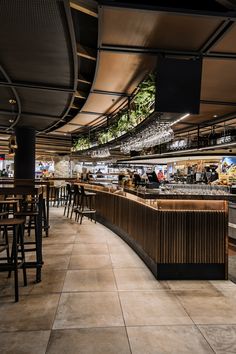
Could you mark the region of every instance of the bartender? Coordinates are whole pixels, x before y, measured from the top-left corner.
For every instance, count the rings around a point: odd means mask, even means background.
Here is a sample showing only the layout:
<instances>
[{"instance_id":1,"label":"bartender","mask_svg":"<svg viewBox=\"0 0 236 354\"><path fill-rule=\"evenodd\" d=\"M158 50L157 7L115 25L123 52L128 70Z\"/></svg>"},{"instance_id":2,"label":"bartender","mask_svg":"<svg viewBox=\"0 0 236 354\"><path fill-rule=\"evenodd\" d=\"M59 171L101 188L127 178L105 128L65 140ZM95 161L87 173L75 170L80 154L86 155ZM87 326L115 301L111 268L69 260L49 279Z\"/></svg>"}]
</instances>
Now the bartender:
<instances>
[{"instance_id":1,"label":"bartender","mask_svg":"<svg viewBox=\"0 0 236 354\"><path fill-rule=\"evenodd\" d=\"M154 170L146 173L149 181L149 187L155 188L159 188L160 183L159 182L156 174Z\"/></svg>"}]
</instances>

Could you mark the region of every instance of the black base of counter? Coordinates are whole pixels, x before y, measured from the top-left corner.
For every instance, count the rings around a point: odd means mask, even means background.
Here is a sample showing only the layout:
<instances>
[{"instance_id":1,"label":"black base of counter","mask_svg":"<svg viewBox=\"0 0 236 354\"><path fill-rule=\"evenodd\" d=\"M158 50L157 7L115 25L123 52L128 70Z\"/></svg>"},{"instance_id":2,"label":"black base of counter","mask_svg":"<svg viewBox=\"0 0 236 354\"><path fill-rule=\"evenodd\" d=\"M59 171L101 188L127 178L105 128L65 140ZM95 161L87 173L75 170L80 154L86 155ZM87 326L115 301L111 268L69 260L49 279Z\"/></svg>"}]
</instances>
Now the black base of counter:
<instances>
[{"instance_id":1,"label":"black base of counter","mask_svg":"<svg viewBox=\"0 0 236 354\"><path fill-rule=\"evenodd\" d=\"M160 280L219 280L226 279L225 273L226 275L225 265L223 264L178 264L157 264L157 274L156 278Z\"/></svg>"}]
</instances>

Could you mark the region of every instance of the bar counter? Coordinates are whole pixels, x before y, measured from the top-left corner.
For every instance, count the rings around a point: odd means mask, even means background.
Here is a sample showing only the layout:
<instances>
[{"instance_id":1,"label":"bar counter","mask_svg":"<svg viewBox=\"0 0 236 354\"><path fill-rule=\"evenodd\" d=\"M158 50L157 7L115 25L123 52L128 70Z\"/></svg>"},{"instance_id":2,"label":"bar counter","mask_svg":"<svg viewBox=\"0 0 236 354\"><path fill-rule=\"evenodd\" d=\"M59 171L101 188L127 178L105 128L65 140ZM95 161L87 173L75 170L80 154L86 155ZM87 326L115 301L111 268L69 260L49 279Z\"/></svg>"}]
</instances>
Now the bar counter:
<instances>
[{"instance_id":1,"label":"bar counter","mask_svg":"<svg viewBox=\"0 0 236 354\"><path fill-rule=\"evenodd\" d=\"M129 244L143 260L151 270L157 279L227 279L228 275L228 200L217 200L217 196L210 202L206 195L204 200L197 200L188 198L165 200L144 199L128 193L121 195L112 192L98 186L84 185L87 190L97 191L96 201L97 219L106 226L115 232Z\"/></svg>"}]
</instances>

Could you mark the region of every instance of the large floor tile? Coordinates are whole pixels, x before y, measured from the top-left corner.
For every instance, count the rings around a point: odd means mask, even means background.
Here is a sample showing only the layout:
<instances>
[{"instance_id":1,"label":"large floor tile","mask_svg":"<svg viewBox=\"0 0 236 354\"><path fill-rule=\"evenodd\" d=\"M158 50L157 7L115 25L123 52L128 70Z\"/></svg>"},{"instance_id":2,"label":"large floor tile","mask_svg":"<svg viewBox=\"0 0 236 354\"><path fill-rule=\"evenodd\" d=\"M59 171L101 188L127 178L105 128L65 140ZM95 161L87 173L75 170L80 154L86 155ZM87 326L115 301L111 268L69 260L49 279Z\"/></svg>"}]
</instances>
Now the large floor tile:
<instances>
[{"instance_id":1,"label":"large floor tile","mask_svg":"<svg viewBox=\"0 0 236 354\"><path fill-rule=\"evenodd\" d=\"M69 269L103 269L112 268L111 260L109 255L74 255L70 257Z\"/></svg>"},{"instance_id":2,"label":"large floor tile","mask_svg":"<svg viewBox=\"0 0 236 354\"><path fill-rule=\"evenodd\" d=\"M122 240L122 238L117 235L116 234L111 232L111 233L108 234L110 235L106 235L106 240L108 244L114 246L112 245L117 246L127 246L127 243L126 242Z\"/></svg>"},{"instance_id":3,"label":"large floor tile","mask_svg":"<svg viewBox=\"0 0 236 354\"><path fill-rule=\"evenodd\" d=\"M53 330L51 336L47 352L47 354L77 354L75 353L84 354L128 354L130 353L128 341L125 329L122 327L118 327L114 328L99 328L83 329L61 330Z\"/></svg>"},{"instance_id":4,"label":"large floor tile","mask_svg":"<svg viewBox=\"0 0 236 354\"><path fill-rule=\"evenodd\" d=\"M229 280L216 280L214 281L210 281L210 282L214 288L215 288L222 292L223 291L235 291L236 293L236 284Z\"/></svg>"},{"instance_id":5,"label":"large floor tile","mask_svg":"<svg viewBox=\"0 0 236 354\"><path fill-rule=\"evenodd\" d=\"M167 287L167 283L165 282L158 282L151 272L150 273L149 269L143 268L133 268L131 269L127 268L122 268L118 269L114 269L114 272L118 289L119 290L153 290L162 289Z\"/></svg>"},{"instance_id":6,"label":"large floor tile","mask_svg":"<svg viewBox=\"0 0 236 354\"><path fill-rule=\"evenodd\" d=\"M50 334L50 331L22 331L20 332L15 332L14 335L10 332L6 333L0 333L0 353L5 354L45 354Z\"/></svg>"},{"instance_id":7,"label":"large floor tile","mask_svg":"<svg viewBox=\"0 0 236 354\"><path fill-rule=\"evenodd\" d=\"M135 252L126 244L120 244L119 242L119 245L109 244L108 245L109 250L110 254L120 254L122 255L127 254L127 255L131 254L135 254Z\"/></svg>"},{"instance_id":8,"label":"large floor tile","mask_svg":"<svg viewBox=\"0 0 236 354\"><path fill-rule=\"evenodd\" d=\"M193 290L191 291L186 291L178 292L177 294L180 301L189 315L196 324L236 324L236 293L231 291L225 292L225 293L218 291L215 293L204 291L197 291Z\"/></svg>"},{"instance_id":9,"label":"large floor tile","mask_svg":"<svg viewBox=\"0 0 236 354\"><path fill-rule=\"evenodd\" d=\"M113 291L117 290L113 273L112 269L102 270L71 270L67 271L67 273L63 289L64 292L83 291Z\"/></svg>"},{"instance_id":10,"label":"large floor tile","mask_svg":"<svg viewBox=\"0 0 236 354\"><path fill-rule=\"evenodd\" d=\"M98 244L102 243L106 243L106 237L101 234L98 234L94 232L94 235L92 231L88 231L87 233L81 233L78 235L77 235L75 239L75 243L82 243L93 244L97 243Z\"/></svg>"},{"instance_id":11,"label":"large floor tile","mask_svg":"<svg viewBox=\"0 0 236 354\"><path fill-rule=\"evenodd\" d=\"M136 254L132 253L129 254L125 253L126 254L111 254L111 259L113 268L146 268L145 264L143 262Z\"/></svg>"},{"instance_id":12,"label":"large floor tile","mask_svg":"<svg viewBox=\"0 0 236 354\"><path fill-rule=\"evenodd\" d=\"M236 352L236 325L211 325L207 326L205 325L203 326L199 326L200 331L201 331L214 350L217 354L235 354Z\"/></svg>"},{"instance_id":13,"label":"large floor tile","mask_svg":"<svg viewBox=\"0 0 236 354\"><path fill-rule=\"evenodd\" d=\"M39 294L58 293L62 291L62 290L66 274L66 270L56 270L52 271L48 270L43 270L42 273L42 279L40 283L38 283L34 284L31 294Z\"/></svg>"},{"instance_id":14,"label":"large floor tile","mask_svg":"<svg viewBox=\"0 0 236 354\"><path fill-rule=\"evenodd\" d=\"M213 351L207 342L195 326L147 326L143 327L128 327L127 329L132 352L132 354L202 354L213 354Z\"/></svg>"},{"instance_id":15,"label":"large floor tile","mask_svg":"<svg viewBox=\"0 0 236 354\"><path fill-rule=\"evenodd\" d=\"M43 246L43 255L54 255L52 256L59 255L71 255L73 247L73 244L66 244L60 245L56 244L50 245L52 244L47 244Z\"/></svg>"},{"instance_id":16,"label":"large floor tile","mask_svg":"<svg viewBox=\"0 0 236 354\"><path fill-rule=\"evenodd\" d=\"M49 236L51 237L44 238L43 243L44 245L49 244L67 244L74 243L75 241L76 235L71 234L69 235L59 235L55 233Z\"/></svg>"},{"instance_id":17,"label":"large floor tile","mask_svg":"<svg viewBox=\"0 0 236 354\"><path fill-rule=\"evenodd\" d=\"M101 327L124 326L124 323L117 293L113 292L85 292L83 293L65 293L61 295L59 306L53 327L55 329Z\"/></svg>"},{"instance_id":18,"label":"large floor tile","mask_svg":"<svg viewBox=\"0 0 236 354\"><path fill-rule=\"evenodd\" d=\"M49 270L60 270L67 269L69 265L70 257L69 255L53 255L55 256L50 255L46 254L48 255L43 254L43 258L44 264L42 269Z\"/></svg>"},{"instance_id":19,"label":"large floor tile","mask_svg":"<svg viewBox=\"0 0 236 354\"><path fill-rule=\"evenodd\" d=\"M0 273L0 297L11 296L13 299L15 295L14 281L14 278L13 273L11 277L12 278L7 278L8 274L7 272L3 272L5 273ZM30 284L29 275L28 278L28 286L24 286L23 282L23 278L22 271L20 270L18 275L19 277L19 296L26 295L30 294L33 288L33 280ZM34 279L35 281L35 276Z\"/></svg>"},{"instance_id":20,"label":"large floor tile","mask_svg":"<svg viewBox=\"0 0 236 354\"><path fill-rule=\"evenodd\" d=\"M0 301L0 310L1 316L0 327L0 331L7 331L30 330L47 330L51 329L55 315L59 300L59 294L51 294L49 295L33 295L25 296L21 297L19 303L14 303L13 300L5 299Z\"/></svg>"},{"instance_id":21,"label":"large floor tile","mask_svg":"<svg viewBox=\"0 0 236 354\"><path fill-rule=\"evenodd\" d=\"M87 244L81 243L79 244L74 244L72 255L107 255L109 254L107 245L103 243L104 244Z\"/></svg>"},{"instance_id":22,"label":"large floor tile","mask_svg":"<svg viewBox=\"0 0 236 354\"><path fill-rule=\"evenodd\" d=\"M170 289L175 290L198 290L215 290L214 286L212 285L210 281L204 280L206 281L196 280L170 280L172 281L168 281L168 286L169 284Z\"/></svg>"},{"instance_id":23,"label":"large floor tile","mask_svg":"<svg viewBox=\"0 0 236 354\"><path fill-rule=\"evenodd\" d=\"M126 325L128 326L143 325L169 325L192 324L191 320L187 314L174 295L167 291L161 290L156 291L132 291L120 292L119 294L121 301L122 308Z\"/></svg>"}]
</instances>

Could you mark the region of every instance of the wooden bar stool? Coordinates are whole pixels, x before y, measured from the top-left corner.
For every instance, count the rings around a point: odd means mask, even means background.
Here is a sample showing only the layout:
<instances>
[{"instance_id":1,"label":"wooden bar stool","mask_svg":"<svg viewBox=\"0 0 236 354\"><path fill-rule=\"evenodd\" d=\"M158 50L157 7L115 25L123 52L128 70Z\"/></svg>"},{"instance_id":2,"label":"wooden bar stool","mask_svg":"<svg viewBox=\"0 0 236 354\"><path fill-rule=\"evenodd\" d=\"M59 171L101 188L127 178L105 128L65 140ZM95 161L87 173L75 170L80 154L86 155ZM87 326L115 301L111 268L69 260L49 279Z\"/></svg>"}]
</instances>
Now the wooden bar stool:
<instances>
[{"instance_id":1,"label":"wooden bar stool","mask_svg":"<svg viewBox=\"0 0 236 354\"><path fill-rule=\"evenodd\" d=\"M1 253L6 251L6 256L0 258L0 272L8 272L10 277L12 270L14 273L15 295L15 301L18 302L19 300L19 296L18 273L18 269L21 268L23 269L23 273L24 285L25 287L27 284L27 280L25 264L24 241L24 225L25 219L10 218L12 219L5 218L0 220L0 227L3 228L4 236L2 244L1 242L0 251ZM10 255L9 239L8 235L9 228L13 230L13 234L11 256Z\"/></svg>"},{"instance_id":2,"label":"wooden bar stool","mask_svg":"<svg viewBox=\"0 0 236 354\"><path fill-rule=\"evenodd\" d=\"M73 200L71 210L70 220L72 217L73 212L77 213L76 212L79 206L80 202L81 193L78 185L76 183L74 186L74 190L72 198Z\"/></svg>"},{"instance_id":3,"label":"wooden bar stool","mask_svg":"<svg viewBox=\"0 0 236 354\"><path fill-rule=\"evenodd\" d=\"M68 218L69 216L70 208L72 203L74 192L74 191L70 184L66 184L66 189L67 193L66 198L64 210L64 216L65 214Z\"/></svg>"},{"instance_id":4,"label":"wooden bar stool","mask_svg":"<svg viewBox=\"0 0 236 354\"><path fill-rule=\"evenodd\" d=\"M95 205L96 197L96 193L90 192L85 191L84 186L80 186L80 204L78 208L74 211L77 213L77 221L79 221L79 216L81 216L80 220L80 224L82 224L82 222L83 216L87 216L92 220L93 218L96 224L96 209Z\"/></svg>"},{"instance_id":5,"label":"wooden bar stool","mask_svg":"<svg viewBox=\"0 0 236 354\"><path fill-rule=\"evenodd\" d=\"M10 214L15 214L13 213L17 211L18 203L19 205L19 200L11 199L9 200L0 200L0 212L8 212Z\"/></svg>"}]
</instances>

